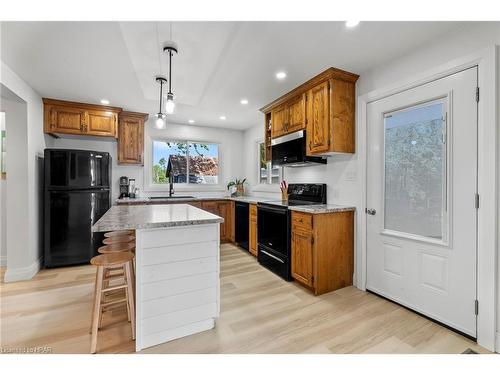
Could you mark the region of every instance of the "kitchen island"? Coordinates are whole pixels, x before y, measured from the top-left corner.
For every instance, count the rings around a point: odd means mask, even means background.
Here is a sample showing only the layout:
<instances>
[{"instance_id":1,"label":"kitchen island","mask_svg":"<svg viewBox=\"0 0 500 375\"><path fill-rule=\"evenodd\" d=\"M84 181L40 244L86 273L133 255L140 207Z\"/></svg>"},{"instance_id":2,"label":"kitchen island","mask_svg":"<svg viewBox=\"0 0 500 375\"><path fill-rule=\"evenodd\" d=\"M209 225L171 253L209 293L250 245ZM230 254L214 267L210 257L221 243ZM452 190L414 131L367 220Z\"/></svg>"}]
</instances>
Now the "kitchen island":
<instances>
[{"instance_id":1,"label":"kitchen island","mask_svg":"<svg viewBox=\"0 0 500 375\"><path fill-rule=\"evenodd\" d=\"M223 218L187 204L168 204L166 205L136 205L111 207L92 228L93 232L105 232L119 230L136 230L136 351L155 345L213 328L220 311L220 250L219 229Z\"/></svg>"}]
</instances>

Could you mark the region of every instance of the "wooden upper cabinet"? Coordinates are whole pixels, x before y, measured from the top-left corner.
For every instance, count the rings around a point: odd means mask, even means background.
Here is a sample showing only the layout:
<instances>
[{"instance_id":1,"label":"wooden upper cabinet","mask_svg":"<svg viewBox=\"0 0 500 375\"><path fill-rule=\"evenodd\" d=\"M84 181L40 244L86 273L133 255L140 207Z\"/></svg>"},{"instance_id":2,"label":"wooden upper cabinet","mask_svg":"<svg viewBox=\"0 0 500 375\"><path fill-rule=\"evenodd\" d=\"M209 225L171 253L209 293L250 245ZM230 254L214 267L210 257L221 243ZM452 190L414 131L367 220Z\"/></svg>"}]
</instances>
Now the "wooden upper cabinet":
<instances>
[{"instance_id":1,"label":"wooden upper cabinet","mask_svg":"<svg viewBox=\"0 0 500 375\"><path fill-rule=\"evenodd\" d=\"M271 138L275 138L299 130L306 129L307 154L312 155L325 155L339 153L355 153L355 84L359 76L336 68L330 68L286 94L260 109L265 114L266 126L270 119L272 126Z\"/></svg>"},{"instance_id":2,"label":"wooden upper cabinet","mask_svg":"<svg viewBox=\"0 0 500 375\"><path fill-rule=\"evenodd\" d=\"M44 132L53 135L63 134L111 137L116 138L118 134L118 115L121 111L121 108L88 104L43 98L44 108Z\"/></svg>"},{"instance_id":3,"label":"wooden upper cabinet","mask_svg":"<svg viewBox=\"0 0 500 375\"><path fill-rule=\"evenodd\" d=\"M143 113L129 112L120 112L119 119L118 150L118 164L126 164L143 165L144 161L143 159L144 151L144 124L148 117L148 115Z\"/></svg>"},{"instance_id":4,"label":"wooden upper cabinet","mask_svg":"<svg viewBox=\"0 0 500 375\"><path fill-rule=\"evenodd\" d=\"M61 106L51 106L45 109L45 117L44 121L46 133L52 133L79 134L85 131L88 121L88 117L86 112L84 109Z\"/></svg>"},{"instance_id":5,"label":"wooden upper cabinet","mask_svg":"<svg viewBox=\"0 0 500 375\"><path fill-rule=\"evenodd\" d=\"M117 126L118 114L110 111L94 110L88 110L88 125L86 134L94 136L110 136L117 137Z\"/></svg>"},{"instance_id":6,"label":"wooden upper cabinet","mask_svg":"<svg viewBox=\"0 0 500 375\"><path fill-rule=\"evenodd\" d=\"M272 111L272 135L271 133L272 138L276 138L281 136L287 133L288 115L288 107L285 105L281 105L283 106L278 107Z\"/></svg>"},{"instance_id":7,"label":"wooden upper cabinet","mask_svg":"<svg viewBox=\"0 0 500 375\"><path fill-rule=\"evenodd\" d=\"M294 98L273 110L271 115L272 121L272 138L276 138L305 128L306 124L306 97L305 93Z\"/></svg>"},{"instance_id":8,"label":"wooden upper cabinet","mask_svg":"<svg viewBox=\"0 0 500 375\"><path fill-rule=\"evenodd\" d=\"M305 93L292 99L287 103L288 111L288 121L287 132L289 133L305 129L306 125L306 95Z\"/></svg>"},{"instance_id":9,"label":"wooden upper cabinet","mask_svg":"<svg viewBox=\"0 0 500 375\"><path fill-rule=\"evenodd\" d=\"M330 82L327 81L320 84L309 90L308 95L307 124L306 141L308 154L315 154L329 151L331 142L330 133L330 111L329 98Z\"/></svg>"}]
</instances>

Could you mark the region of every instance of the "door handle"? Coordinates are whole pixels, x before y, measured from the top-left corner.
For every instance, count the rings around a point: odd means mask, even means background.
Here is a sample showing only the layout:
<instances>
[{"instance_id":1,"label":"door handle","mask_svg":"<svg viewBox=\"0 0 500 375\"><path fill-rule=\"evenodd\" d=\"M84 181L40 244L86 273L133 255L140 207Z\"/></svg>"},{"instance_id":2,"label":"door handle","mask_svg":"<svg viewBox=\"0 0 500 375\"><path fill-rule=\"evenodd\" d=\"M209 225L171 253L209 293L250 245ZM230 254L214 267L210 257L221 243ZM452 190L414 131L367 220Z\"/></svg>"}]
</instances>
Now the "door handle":
<instances>
[{"instance_id":1,"label":"door handle","mask_svg":"<svg viewBox=\"0 0 500 375\"><path fill-rule=\"evenodd\" d=\"M372 215L372 216L376 215L376 210L374 209L370 209L366 208L365 211L368 215Z\"/></svg>"}]
</instances>

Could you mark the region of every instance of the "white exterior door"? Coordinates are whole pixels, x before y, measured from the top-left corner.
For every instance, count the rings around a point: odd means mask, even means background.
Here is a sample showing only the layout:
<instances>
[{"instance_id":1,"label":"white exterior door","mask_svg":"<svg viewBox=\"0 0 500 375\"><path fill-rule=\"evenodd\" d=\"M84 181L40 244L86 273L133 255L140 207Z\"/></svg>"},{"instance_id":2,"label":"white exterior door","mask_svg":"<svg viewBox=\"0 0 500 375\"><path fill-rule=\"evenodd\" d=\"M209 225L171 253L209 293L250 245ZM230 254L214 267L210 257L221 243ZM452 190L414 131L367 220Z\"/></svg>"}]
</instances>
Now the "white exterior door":
<instances>
[{"instance_id":1,"label":"white exterior door","mask_svg":"<svg viewBox=\"0 0 500 375\"><path fill-rule=\"evenodd\" d=\"M417 87L368 104L367 217L367 289L386 297L471 336L476 337L476 272L477 106L475 94L477 83L477 66L418 87Z\"/></svg>"}]
</instances>

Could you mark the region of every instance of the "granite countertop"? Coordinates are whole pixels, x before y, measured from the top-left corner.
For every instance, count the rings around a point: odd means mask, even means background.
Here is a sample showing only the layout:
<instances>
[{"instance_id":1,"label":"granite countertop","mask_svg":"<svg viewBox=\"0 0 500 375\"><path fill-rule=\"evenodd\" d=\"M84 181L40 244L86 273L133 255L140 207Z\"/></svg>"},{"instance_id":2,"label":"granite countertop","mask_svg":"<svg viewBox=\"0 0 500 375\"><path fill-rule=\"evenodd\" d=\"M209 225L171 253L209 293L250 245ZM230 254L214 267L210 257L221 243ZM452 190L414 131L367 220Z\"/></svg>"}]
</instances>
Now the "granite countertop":
<instances>
[{"instance_id":1,"label":"granite countertop","mask_svg":"<svg viewBox=\"0 0 500 375\"><path fill-rule=\"evenodd\" d=\"M224 222L223 218L215 215L203 210L187 204L156 204L154 205L123 205L113 206L96 222L92 228L92 232L104 232L118 230L143 229L207 224Z\"/></svg>"},{"instance_id":2,"label":"granite countertop","mask_svg":"<svg viewBox=\"0 0 500 375\"><path fill-rule=\"evenodd\" d=\"M115 203L119 205L134 204L144 204L153 203L157 204L166 203L172 204L173 203L177 203L197 201L212 200L229 200L245 202L250 203L256 203L260 202L269 201L273 199L253 196L230 197L228 196L219 197L195 197L177 198L176 199L174 195L174 199L170 198L160 199L152 199L148 197L128 198L116 199Z\"/></svg>"},{"instance_id":3,"label":"granite countertop","mask_svg":"<svg viewBox=\"0 0 500 375\"><path fill-rule=\"evenodd\" d=\"M250 203L254 204L262 202L271 201L275 201L276 199L267 198L252 196L242 196L238 197L228 197L227 199L235 201Z\"/></svg>"},{"instance_id":4,"label":"granite countertop","mask_svg":"<svg viewBox=\"0 0 500 375\"><path fill-rule=\"evenodd\" d=\"M315 205L295 206L291 206L288 208L292 211L295 211L314 214L332 213L337 212L355 211L357 209L353 206L349 206L330 204L325 204L323 205Z\"/></svg>"}]
</instances>

